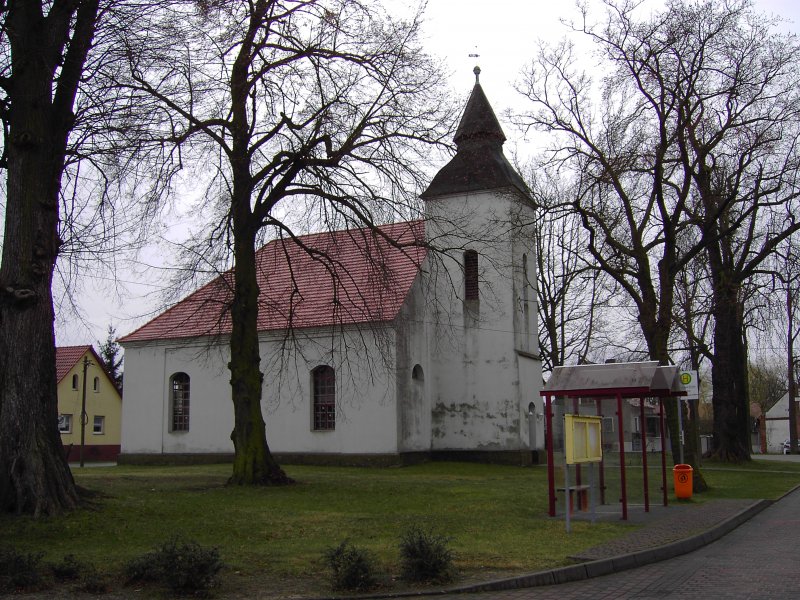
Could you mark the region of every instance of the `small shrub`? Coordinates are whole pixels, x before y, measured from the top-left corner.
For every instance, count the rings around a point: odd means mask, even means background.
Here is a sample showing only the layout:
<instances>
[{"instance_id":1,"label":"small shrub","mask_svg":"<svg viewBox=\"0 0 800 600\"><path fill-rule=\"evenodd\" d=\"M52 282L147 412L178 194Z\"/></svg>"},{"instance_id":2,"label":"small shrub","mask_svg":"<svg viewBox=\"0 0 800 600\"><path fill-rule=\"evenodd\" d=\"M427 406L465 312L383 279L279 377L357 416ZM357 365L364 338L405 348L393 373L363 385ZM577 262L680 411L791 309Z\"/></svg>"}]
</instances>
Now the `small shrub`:
<instances>
[{"instance_id":1,"label":"small shrub","mask_svg":"<svg viewBox=\"0 0 800 600\"><path fill-rule=\"evenodd\" d=\"M44 553L20 554L13 548L0 549L0 589L28 589L40 586L43 582L40 565Z\"/></svg>"},{"instance_id":2,"label":"small shrub","mask_svg":"<svg viewBox=\"0 0 800 600\"><path fill-rule=\"evenodd\" d=\"M178 538L172 538L154 551L136 558L129 562L126 568L127 582L152 582L168 586L174 593L191 594L206 593L219 584L217 574L224 565L220 559L218 548L205 548L192 541L184 541Z\"/></svg>"},{"instance_id":3,"label":"small shrub","mask_svg":"<svg viewBox=\"0 0 800 600\"><path fill-rule=\"evenodd\" d=\"M93 594L105 594L111 591L111 583L107 575L98 571L92 564L84 568L80 583L77 587L81 591Z\"/></svg>"},{"instance_id":4,"label":"small shrub","mask_svg":"<svg viewBox=\"0 0 800 600\"><path fill-rule=\"evenodd\" d=\"M345 540L337 546L329 549L325 553L325 559L331 570L331 581L333 589L344 590L366 591L376 586L377 580L376 558L367 550L352 545L349 541Z\"/></svg>"},{"instance_id":5,"label":"small shrub","mask_svg":"<svg viewBox=\"0 0 800 600\"><path fill-rule=\"evenodd\" d=\"M86 569L87 565L77 560L74 554L68 554L63 557L62 561L51 565L51 569L56 579L60 581L70 581L77 580Z\"/></svg>"},{"instance_id":6,"label":"small shrub","mask_svg":"<svg viewBox=\"0 0 800 600\"><path fill-rule=\"evenodd\" d=\"M452 580L454 575L452 563L453 559L453 552L448 548L449 538L436 534L429 530L424 530L417 526L412 526L402 537L399 545L401 558L401 574L403 579L413 582L435 582L444 583Z\"/></svg>"}]
</instances>

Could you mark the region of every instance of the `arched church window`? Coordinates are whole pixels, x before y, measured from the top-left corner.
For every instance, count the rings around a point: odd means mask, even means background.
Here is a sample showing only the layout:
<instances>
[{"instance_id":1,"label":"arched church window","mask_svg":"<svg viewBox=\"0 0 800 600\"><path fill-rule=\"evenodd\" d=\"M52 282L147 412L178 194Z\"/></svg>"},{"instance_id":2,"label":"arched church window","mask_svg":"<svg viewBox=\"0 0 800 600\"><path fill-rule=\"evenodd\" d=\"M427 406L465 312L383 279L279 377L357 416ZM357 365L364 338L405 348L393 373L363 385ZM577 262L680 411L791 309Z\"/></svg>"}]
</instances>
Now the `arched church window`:
<instances>
[{"instance_id":1,"label":"arched church window","mask_svg":"<svg viewBox=\"0 0 800 600\"><path fill-rule=\"evenodd\" d=\"M313 408L313 426L314 430L335 430L335 372L333 368L326 365L315 367L312 372Z\"/></svg>"},{"instance_id":2,"label":"arched church window","mask_svg":"<svg viewBox=\"0 0 800 600\"><path fill-rule=\"evenodd\" d=\"M171 431L189 431L190 386L190 378L188 374L180 372L173 375L170 380L171 396Z\"/></svg>"},{"instance_id":3,"label":"arched church window","mask_svg":"<svg viewBox=\"0 0 800 600\"><path fill-rule=\"evenodd\" d=\"M479 296L478 279L478 253L474 250L468 250L464 252L464 296L465 300L478 300Z\"/></svg>"},{"instance_id":4,"label":"arched church window","mask_svg":"<svg viewBox=\"0 0 800 600\"><path fill-rule=\"evenodd\" d=\"M411 374L412 378L409 410L416 410L420 411L424 409L425 390L424 373L422 366L419 364L415 364Z\"/></svg>"}]
</instances>

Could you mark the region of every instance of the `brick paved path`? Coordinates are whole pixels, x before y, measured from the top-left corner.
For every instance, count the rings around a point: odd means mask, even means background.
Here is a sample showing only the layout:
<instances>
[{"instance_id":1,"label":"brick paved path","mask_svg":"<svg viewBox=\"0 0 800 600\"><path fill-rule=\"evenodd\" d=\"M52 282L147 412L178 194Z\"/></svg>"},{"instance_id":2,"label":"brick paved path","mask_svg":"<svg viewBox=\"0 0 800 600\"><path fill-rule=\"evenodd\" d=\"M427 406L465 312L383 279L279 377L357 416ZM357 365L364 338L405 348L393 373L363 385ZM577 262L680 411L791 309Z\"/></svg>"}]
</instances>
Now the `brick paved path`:
<instances>
[{"instance_id":1,"label":"brick paved path","mask_svg":"<svg viewBox=\"0 0 800 600\"><path fill-rule=\"evenodd\" d=\"M800 490L796 490L718 541L689 554L636 569L583 581L552 586L503 591L437 596L454 600L548 600L636 598L640 600L672 598L708 600L718 598L732 599L785 600L800 597Z\"/></svg>"}]
</instances>

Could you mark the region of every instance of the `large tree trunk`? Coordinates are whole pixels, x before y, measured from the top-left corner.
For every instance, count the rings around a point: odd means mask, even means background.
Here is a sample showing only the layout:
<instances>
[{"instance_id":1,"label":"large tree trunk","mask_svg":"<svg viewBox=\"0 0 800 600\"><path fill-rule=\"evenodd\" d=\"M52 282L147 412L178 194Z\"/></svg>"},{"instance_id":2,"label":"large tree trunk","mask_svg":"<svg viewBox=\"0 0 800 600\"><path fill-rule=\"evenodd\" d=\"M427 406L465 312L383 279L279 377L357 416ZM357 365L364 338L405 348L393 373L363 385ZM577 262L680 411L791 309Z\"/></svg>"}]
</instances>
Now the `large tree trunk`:
<instances>
[{"instance_id":1,"label":"large tree trunk","mask_svg":"<svg viewBox=\"0 0 800 600\"><path fill-rule=\"evenodd\" d=\"M714 320L714 353L712 359L712 378L713 434L711 457L728 462L740 462L750 460L749 408L749 394L747 382L748 365L746 348L744 342L744 329L740 297L740 280L732 263L734 253L729 246L731 242L729 237L719 237L719 222L725 222L725 213L719 214L720 199L712 191L708 169L700 185L707 219L712 219L708 225L709 234L717 237L706 249L713 288L712 309Z\"/></svg>"},{"instance_id":2,"label":"large tree trunk","mask_svg":"<svg viewBox=\"0 0 800 600\"><path fill-rule=\"evenodd\" d=\"M241 485L246 484L269 485L286 484L292 481L277 464L268 447L261 405L263 376L260 369L260 356L257 324L259 291L255 258L255 228L252 224L252 216L249 212L249 194L246 201L234 202L234 264L235 290L231 311L232 325L230 352L231 390L235 416L234 429L231 434L235 450L233 470L229 483Z\"/></svg>"},{"instance_id":3,"label":"large tree trunk","mask_svg":"<svg viewBox=\"0 0 800 600\"><path fill-rule=\"evenodd\" d=\"M9 102L8 137L4 140L7 160L5 233L0 278L0 510L44 516L75 507L79 498L65 457L57 425L57 389L55 361L54 315L51 288L53 272L60 243L58 236L58 201L77 82L92 39L98 4L90 2L70 7L78 12L61 11L44 19L39 2L15 2L6 9L5 23L11 50L12 73L6 83ZM56 62L62 65L53 96Z\"/></svg>"},{"instance_id":4,"label":"large tree trunk","mask_svg":"<svg viewBox=\"0 0 800 600\"><path fill-rule=\"evenodd\" d=\"M711 457L730 462L742 462L750 459L749 408L749 397L747 377L747 358L743 336L744 331L736 286L730 273L722 273L714 277L715 287L713 312L715 321L714 340L714 355L712 363L713 446Z\"/></svg>"}]
</instances>

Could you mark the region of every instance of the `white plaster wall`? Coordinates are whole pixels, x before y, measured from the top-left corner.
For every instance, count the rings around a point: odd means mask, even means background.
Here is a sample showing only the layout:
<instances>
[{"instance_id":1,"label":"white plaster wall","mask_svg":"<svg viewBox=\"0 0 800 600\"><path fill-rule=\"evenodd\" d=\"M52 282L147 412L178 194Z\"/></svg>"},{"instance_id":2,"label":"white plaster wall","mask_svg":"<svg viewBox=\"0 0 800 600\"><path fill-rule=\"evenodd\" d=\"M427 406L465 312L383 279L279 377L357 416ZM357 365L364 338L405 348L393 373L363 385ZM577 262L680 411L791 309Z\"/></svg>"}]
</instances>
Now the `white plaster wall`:
<instances>
[{"instance_id":1,"label":"white plaster wall","mask_svg":"<svg viewBox=\"0 0 800 600\"><path fill-rule=\"evenodd\" d=\"M432 448L437 449L515 450L528 448L527 405L538 396L541 383L541 366L533 353L529 353L532 364L521 365L518 350L537 348L536 344L520 330L524 305L520 302L523 291L521 284L521 257L528 253L529 280L535 281L535 260L530 247L512 238L513 227L521 207L519 194L491 191L437 198L427 201L428 238L435 247L448 249L446 254L432 257L424 270L436 302L429 304L426 318L436 323L436 335L432 341L431 354L435 378L431 391L432 413ZM477 305L463 301L463 251L472 248L479 253L479 278L480 298ZM536 335L535 303L529 306L529 331ZM535 301L535 289L529 289L529 301Z\"/></svg>"},{"instance_id":2,"label":"white plaster wall","mask_svg":"<svg viewBox=\"0 0 800 600\"><path fill-rule=\"evenodd\" d=\"M227 343L209 348L201 341L194 340L183 343L125 344L126 364L125 397L122 421L122 453L226 453L234 451L230 436L233 426L233 410L230 398L229 378L227 370ZM179 372L184 372L190 376L190 431L170 432L170 377Z\"/></svg>"},{"instance_id":3,"label":"white plaster wall","mask_svg":"<svg viewBox=\"0 0 800 600\"><path fill-rule=\"evenodd\" d=\"M512 240L513 295L515 303L513 314L513 324L515 335L514 345L518 364L519 382L518 393L522 443L531 449L544 449L544 401L540 394L542 383L542 368L539 356L538 329L538 306L536 284L537 264L532 226L522 224L533 223L533 210L524 205L512 204L509 210L512 222L521 223L514 230ZM536 417L531 419L528 408L531 401L534 405ZM533 440L531 440L531 429L529 425L532 420L533 426Z\"/></svg>"},{"instance_id":4,"label":"white plaster wall","mask_svg":"<svg viewBox=\"0 0 800 600\"><path fill-rule=\"evenodd\" d=\"M522 435L524 441L529 449L544 449L544 400L539 394L542 384L542 373L541 362L524 356L518 356L520 376L520 384L519 388L521 413ZM528 415L528 406L532 401L535 407L535 415L533 419L534 427L534 438L531 444L530 429L527 422L532 418Z\"/></svg>"},{"instance_id":5,"label":"white plaster wall","mask_svg":"<svg viewBox=\"0 0 800 600\"><path fill-rule=\"evenodd\" d=\"M292 339L270 335L262 335L261 352L265 368L265 376L262 406L267 428L267 439L273 452L343 453L374 454L398 452L394 372L394 331L387 325L343 327L294 331ZM335 431L315 431L313 427L311 371L322 364L335 368L337 405Z\"/></svg>"},{"instance_id":6,"label":"white plaster wall","mask_svg":"<svg viewBox=\"0 0 800 600\"><path fill-rule=\"evenodd\" d=\"M157 383L163 380L163 351L153 346L144 347L125 344L125 367L124 400L122 404L121 432L121 453L160 453L162 449L162 432L163 392Z\"/></svg>"},{"instance_id":7,"label":"white plaster wall","mask_svg":"<svg viewBox=\"0 0 800 600\"><path fill-rule=\"evenodd\" d=\"M425 317L425 307L431 299L426 294L426 289L422 277L418 276L410 291L405 303L394 323L396 338L396 368L397 430L398 448L400 452L426 451L431 449L431 387L434 376L429 352L430 344L436 333L436 328ZM413 379L413 369L417 364L422 370L422 380Z\"/></svg>"},{"instance_id":8,"label":"white plaster wall","mask_svg":"<svg viewBox=\"0 0 800 600\"><path fill-rule=\"evenodd\" d=\"M267 440L273 452L368 453L397 453L397 434L394 373L386 366L393 364L394 335L390 326L380 325L373 329L351 327L332 335L331 330L298 330L290 337L263 334L260 347L264 377L262 410L266 423ZM200 341L176 345L155 343L126 345L126 373L122 447L122 453L233 453L230 436L234 423L229 380L227 339L220 344L210 350ZM313 431L310 370L323 364L334 367L336 375L337 409L335 431ZM188 432L170 432L169 379L177 371L190 375L190 426Z\"/></svg>"}]
</instances>

